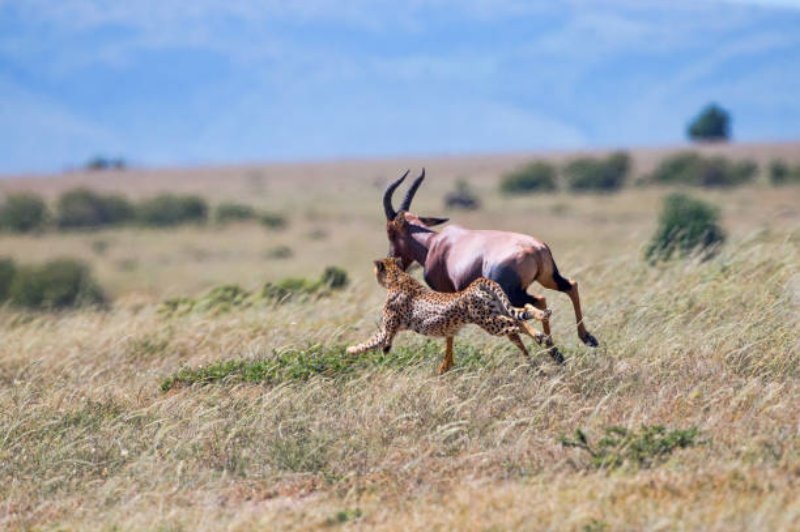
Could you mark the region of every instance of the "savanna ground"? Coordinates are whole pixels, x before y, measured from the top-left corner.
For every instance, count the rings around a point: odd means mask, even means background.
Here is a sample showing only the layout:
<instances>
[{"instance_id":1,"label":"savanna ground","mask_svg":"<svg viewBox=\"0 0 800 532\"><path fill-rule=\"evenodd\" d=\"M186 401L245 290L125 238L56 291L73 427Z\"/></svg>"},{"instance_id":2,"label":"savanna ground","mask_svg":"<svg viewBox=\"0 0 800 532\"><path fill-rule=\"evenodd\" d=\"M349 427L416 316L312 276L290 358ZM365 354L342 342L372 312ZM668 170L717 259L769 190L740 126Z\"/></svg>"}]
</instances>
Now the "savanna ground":
<instances>
[{"instance_id":1,"label":"savanna ground","mask_svg":"<svg viewBox=\"0 0 800 532\"><path fill-rule=\"evenodd\" d=\"M538 371L523 361L510 343L470 330L456 340L456 369L441 378L434 374L443 346L406 333L395 342L395 357L370 356L318 374L279 373L259 384L235 377L162 390L162 383L183 368L196 369L231 360L269 362L293 353L300 365L320 349L335 357L344 345L365 339L376 327L384 294L371 277L371 261L387 251L379 196L388 179L423 161L383 161L154 172L83 174L0 181L1 190L31 189L51 196L78 183L139 197L165 190L201 193L213 202L232 198L287 215L288 228L273 232L255 224L180 228L168 231L129 229L0 237L0 253L28 263L66 255L87 260L114 300L110 309L40 314L0 308L0 528L131 529L310 528L342 525L386 529L797 529L800 520L800 187L774 188L762 183L725 191L692 191L719 206L729 239L716 258L649 266L641 254L654 228L665 188L631 187L615 195L500 197L496 187L500 174L528 158L521 156L439 159L427 162L429 178L414 203L416 213L442 214L441 198L458 177L465 177L485 202L480 211L447 213L462 225L526 231L549 241L563 273L579 280L588 327L602 343L597 350L580 345L566 296L547 291L556 339L568 359L560 368L538 351ZM297 275L315 277L329 264L346 268L353 282L344 290L322 299L167 316L158 309L166 298L201 295L211 287L232 282L257 291L264 282ZM699 442L647 467L593 468L587 452L562 446L559 438L581 428L594 440L610 425L637 429L643 425L700 429ZM800 146L734 146L733 155L800 158ZM657 152L635 152L636 173L648 171ZM291 257L275 258L278 246L289 246Z\"/></svg>"}]
</instances>

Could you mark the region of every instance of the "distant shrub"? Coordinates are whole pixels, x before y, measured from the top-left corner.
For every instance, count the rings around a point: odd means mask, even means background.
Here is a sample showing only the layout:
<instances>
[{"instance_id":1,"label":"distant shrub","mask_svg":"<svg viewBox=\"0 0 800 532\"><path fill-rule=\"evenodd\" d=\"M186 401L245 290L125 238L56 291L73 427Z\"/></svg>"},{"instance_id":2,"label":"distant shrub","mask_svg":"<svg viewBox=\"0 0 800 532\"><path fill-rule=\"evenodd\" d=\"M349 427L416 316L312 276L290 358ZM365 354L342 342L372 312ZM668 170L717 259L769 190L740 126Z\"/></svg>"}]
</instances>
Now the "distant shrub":
<instances>
[{"instance_id":1,"label":"distant shrub","mask_svg":"<svg viewBox=\"0 0 800 532\"><path fill-rule=\"evenodd\" d=\"M511 172L503 177L500 186L500 191L504 194L508 195L547 192L552 192L556 190L557 186L557 172L555 167L547 162L537 161Z\"/></svg>"},{"instance_id":2,"label":"distant shrub","mask_svg":"<svg viewBox=\"0 0 800 532\"><path fill-rule=\"evenodd\" d=\"M110 246L110 242L105 239L95 239L90 244L91 250L96 254L101 256L105 254Z\"/></svg>"},{"instance_id":3,"label":"distant shrub","mask_svg":"<svg viewBox=\"0 0 800 532\"><path fill-rule=\"evenodd\" d=\"M287 278L277 282L267 282L262 289L262 296L265 300L279 302L283 302L300 297L323 296L331 291L343 289L349 284L349 279L345 270L335 266L328 266L318 280L311 280L304 278Z\"/></svg>"},{"instance_id":4,"label":"distant shrub","mask_svg":"<svg viewBox=\"0 0 800 532\"><path fill-rule=\"evenodd\" d=\"M173 226L188 223L202 223L207 220L208 208L206 201L199 196L187 195L162 194L140 202L136 209L136 219L145 226L160 227Z\"/></svg>"},{"instance_id":5,"label":"distant shrub","mask_svg":"<svg viewBox=\"0 0 800 532\"><path fill-rule=\"evenodd\" d=\"M104 226L117 225L131 221L135 215L134 207L125 197L117 195L103 195L86 188L78 188L63 193L58 199L56 209L56 223L59 228L67 229L78 228L95 228Z\"/></svg>"},{"instance_id":6,"label":"distant shrub","mask_svg":"<svg viewBox=\"0 0 800 532\"><path fill-rule=\"evenodd\" d=\"M604 437L592 444L582 430L576 430L573 438L562 437L560 441L563 446L577 448L585 451L591 456L591 466L602 469L616 469L626 464L639 468L648 468L664 460L676 450L691 447L698 444L699 432L697 428L669 430L660 425L650 426L643 425L640 430L631 430L618 426L606 428Z\"/></svg>"},{"instance_id":7,"label":"distant shrub","mask_svg":"<svg viewBox=\"0 0 800 532\"><path fill-rule=\"evenodd\" d=\"M168 317L187 314L193 310L197 303L194 299L186 297L176 297L165 300L161 303L158 309L158 313L164 316Z\"/></svg>"},{"instance_id":8,"label":"distant shrub","mask_svg":"<svg viewBox=\"0 0 800 532\"><path fill-rule=\"evenodd\" d=\"M8 297L10 302L17 306L32 309L60 309L70 307L89 305L103 305L106 300L102 291L91 275L90 268L83 263L72 259L56 259L39 266L25 266L17 270L10 287Z\"/></svg>"},{"instance_id":9,"label":"distant shrub","mask_svg":"<svg viewBox=\"0 0 800 532\"><path fill-rule=\"evenodd\" d=\"M630 169L630 158L626 152L616 152L603 159L587 157L582 157L569 162L563 169L567 187L572 191L579 192L612 192L620 189L624 184Z\"/></svg>"},{"instance_id":10,"label":"distant shrub","mask_svg":"<svg viewBox=\"0 0 800 532\"><path fill-rule=\"evenodd\" d=\"M683 256L698 251L703 253L707 256L711 256L724 241L725 235L723 230L718 223L718 212L715 207L701 200L692 198L684 194L674 193L665 199L657 230L646 250L645 257L651 261L668 260L675 255Z\"/></svg>"},{"instance_id":11,"label":"distant shrub","mask_svg":"<svg viewBox=\"0 0 800 532\"><path fill-rule=\"evenodd\" d=\"M230 284L215 287L199 298L195 299L184 297L171 298L162 302L158 310L160 314L168 317L178 315L183 315L193 311L199 311L214 314L220 314L231 311L235 308L242 308L251 306L254 301L250 292L237 285Z\"/></svg>"},{"instance_id":12,"label":"distant shrub","mask_svg":"<svg viewBox=\"0 0 800 532\"><path fill-rule=\"evenodd\" d=\"M480 201L476 195L471 190L469 185L465 180L459 179L456 183L456 187L454 191L447 193L444 198L444 203L446 208L462 209L469 210L474 210L480 208Z\"/></svg>"},{"instance_id":13,"label":"distant shrub","mask_svg":"<svg viewBox=\"0 0 800 532\"><path fill-rule=\"evenodd\" d=\"M229 311L233 308L238 307L250 306L250 301L251 293L236 285L223 285L214 288L196 302L196 309L206 311L213 311L217 313L221 313Z\"/></svg>"},{"instance_id":14,"label":"distant shrub","mask_svg":"<svg viewBox=\"0 0 800 532\"><path fill-rule=\"evenodd\" d=\"M214 215L214 219L216 223L221 224L251 220L257 217L255 209L248 205L230 202L228 203L222 203L217 206Z\"/></svg>"},{"instance_id":15,"label":"distant shrub","mask_svg":"<svg viewBox=\"0 0 800 532\"><path fill-rule=\"evenodd\" d=\"M328 232L321 228L317 228L310 231L307 235L310 240L323 240L327 239L329 235Z\"/></svg>"},{"instance_id":16,"label":"distant shrub","mask_svg":"<svg viewBox=\"0 0 800 532\"><path fill-rule=\"evenodd\" d=\"M682 152L663 159L651 176L650 181L661 184L684 185L710 187L722 187L740 185L751 181L755 178L758 168L756 163L749 160L734 162L722 157L705 157L693 152Z\"/></svg>"},{"instance_id":17,"label":"distant shrub","mask_svg":"<svg viewBox=\"0 0 800 532\"><path fill-rule=\"evenodd\" d=\"M277 302L284 302L294 298L316 294L320 287L319 282L303 278L288 278L275 282L267 282L264 286L261 294L264 299Z\"/></svg>"},{"instance_id":18,"label":"distant shrub","mask_svg":"<svg viewBox=\"0 0 800 532\"><path fill-rule=\"evenodd\" d=\"M687 133L690 139L694 141L725 141L729 139L730 135L730 117L728 112L712 102L705 107L695 119L689 124Z\"/></svg>"},{"instance_id":19,"label":"distant shrub","mask_svg":"<svg viewBox=\"0 0 800 532\"><path fill-rule=\"evenodd\" d=\"M261 303L283 303L290 300L325 297L334 291L342 289L348 285L349 279L345 270L334 266L329 266L324 271L320 278L315 280L303 278L288 278L275 282L266 283L259 294L255 294L236 285L223 285L213 288L206 294L196 299L184 297L171 298L163 301L159 307L158 312L166 317L178 316L197 311L217 314L230 311L236 308L245 308Z\"/></svg>"},{"instance_id":20,"label":"distant shrub","mask_svg":"<svg viewBox=\"0 0 800 532\"><path fill-rule=\"evenodd\" d=\"M791 167L784 162L779 160L771 162L769 169L769 174L770 182L774 185L800 184L800 165Z\"/></svg>"},{"instance_id":21,"label":"distant shrub","mask_svg":"<svg viewBox=\"0 0 800 532\"><path fill-rule=\"evenodd\" d=\"M16 272L16 266L13 260L9 258L0 258L0 303L1 303L7 300L11 285Z\"/></svg>"},{"instance_id":22,"label":"distant shrub","mask_svg":"<svg viewBox=\"0 0 800 532\"><path fill-rule=\"evenodd\" d=\"M123 158L109 158L101 156L97 156L86 162L85 167L87 170L94 171L102 171L115 169L120 170L125 169L127 165Z\"/></svg>"},{"instance_id":23,"label":"distant shrub","mask_svg":"<svg viewBox=\"0 0 800 532\"><path fill-rule=\"evenodd\" d=\"M38 195L32 193L23 192L8 194L4 201L0 206L0 230L17 233L21 233L35 231L43 228L47 221L48 214L47 207L43 199Z\"/></svg>"},{"instance_id":24,"label":"distant shrub","mask_svg":"<svg viewBox=\"0 0 800 532\"><path fill-rule=\"evenodd\" d=\"M287 222L286 218L278 214L268 213L263 213L259 215L259 222L265 227L269 229L281 229L287 226Z\"/></svg>"},{"instance_id":25,"label":"distant shrub","mask_svg":"<svg viewBox=\"0 0 800 532\"><path fill-rule=\"evenodd\" d=\"M269 249L264 253L264 257L270 259L285 259L290 258L293 254L292 249L288 246L284 245L280 245Z\"/></svg>"},{"instance_id":26,"label":"distant shrub","mask_svg":"<svg viewBox=\"0 0 800 532\"><path fill-rule=\"evenodd\" d=\"M344 288L349 284L349 280L347 272L343 269L336 266L327 266L325 269L320 279L321 284L330 289L336 290Z\"/></svg>"}]
</instances>

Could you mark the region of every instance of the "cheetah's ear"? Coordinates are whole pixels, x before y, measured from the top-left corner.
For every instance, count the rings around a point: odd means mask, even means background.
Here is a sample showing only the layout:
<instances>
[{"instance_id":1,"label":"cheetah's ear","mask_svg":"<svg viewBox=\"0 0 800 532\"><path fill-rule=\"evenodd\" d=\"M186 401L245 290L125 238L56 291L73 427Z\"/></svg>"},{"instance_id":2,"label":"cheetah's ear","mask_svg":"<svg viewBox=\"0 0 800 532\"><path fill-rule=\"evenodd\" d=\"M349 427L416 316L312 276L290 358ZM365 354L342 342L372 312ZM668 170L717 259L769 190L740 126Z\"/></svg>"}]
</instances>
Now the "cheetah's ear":
<instances>
[{"instance_id":1,"label":"cheetah's ear","mask_svg":"<svg viewBox=\"0 0 800 532\"><path fill-rule=\"evenodd\" d=\"M397 257L392 257L390 259L396 267L397 267L402 270L404 269L403 266L403 262L401 258Z\"/></svg>"},{"instance_id":2,"label":"cheetah's ear","mask_svg":"<svg viewBox=\"0 0 800 532\"><path fill-rule=\"evenodd\" d=\"M383 261L384 260L376 260L373 262L375 268L377 272L381 272L385 269L385 265Z\"/></svg>"}]
</instances>

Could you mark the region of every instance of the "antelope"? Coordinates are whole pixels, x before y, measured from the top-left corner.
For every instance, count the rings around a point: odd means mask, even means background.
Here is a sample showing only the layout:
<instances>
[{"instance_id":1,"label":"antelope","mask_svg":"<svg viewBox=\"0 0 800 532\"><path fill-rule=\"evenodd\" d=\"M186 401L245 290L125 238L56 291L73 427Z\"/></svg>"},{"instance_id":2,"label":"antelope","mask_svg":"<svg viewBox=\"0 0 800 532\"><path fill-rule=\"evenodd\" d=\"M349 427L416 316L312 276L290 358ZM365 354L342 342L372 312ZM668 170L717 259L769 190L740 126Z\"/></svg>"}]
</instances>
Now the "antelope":
<instances>
[{"instance_id":1,"label":"antelope","mask_svg":"<svg viewBox=\"0 0 800 532\"><path fill-rule=\"evenodd\" d=\"M543 311L548 310L545 297L528 293L527 289L535 281L545 288L565 293L570 298L576 319L578 336L586 346L598 347L598 341L584 325L577 282L560 274L548 245L534 237L518 233L492 230L472 230L456 225L448 225L440 233L430 228L446 223L448 218L418 216L409 212L413 199L425 176L424 169L410 186L398 210L393 209L392 199L394 192L407 177L410 170L388 186L384 192L383 201L389 245L389 256L399 259L403 271L415 262L423 267L425 281L432 290L443 292L454 292L462 290L479 277L485 277L498 282L515 308L530 304ZM542 324L550 354L558 363L563 362L563 357L552 344L549 319L545 319ZM452 360L452 349L448 349L447 357ZM452 338L447 338L447 347L452 346Z\"/></svg>"}]
</instances>

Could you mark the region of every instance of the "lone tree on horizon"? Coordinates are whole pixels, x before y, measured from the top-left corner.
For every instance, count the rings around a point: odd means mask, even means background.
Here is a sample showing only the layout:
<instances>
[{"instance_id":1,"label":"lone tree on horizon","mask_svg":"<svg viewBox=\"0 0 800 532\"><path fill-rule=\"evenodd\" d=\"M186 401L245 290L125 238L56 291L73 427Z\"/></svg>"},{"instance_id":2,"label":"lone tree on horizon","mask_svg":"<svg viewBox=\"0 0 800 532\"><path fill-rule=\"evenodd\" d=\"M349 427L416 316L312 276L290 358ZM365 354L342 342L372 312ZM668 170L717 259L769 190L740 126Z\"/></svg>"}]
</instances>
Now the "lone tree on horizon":
<instances>
[{"instance_id":1,"label":"lone tree on horizon","mask_svg":"<svg viewBox=\"0 0 800 532\"><path fill-rule=\"evenodd\" d=\"M730 116L728 112L715 103L710 103L693 119L688 128L688 136L693 141L726 141L730 139Z\"/></svg>"}]
</instances>

